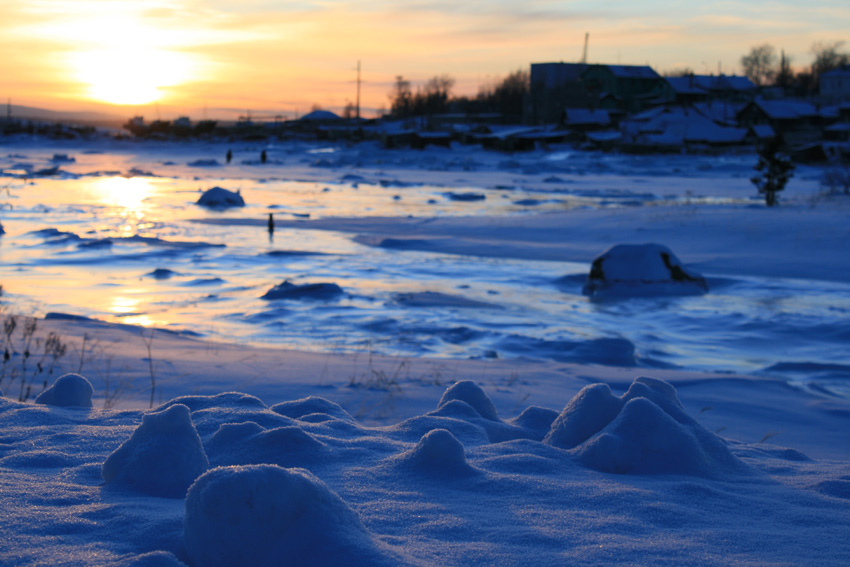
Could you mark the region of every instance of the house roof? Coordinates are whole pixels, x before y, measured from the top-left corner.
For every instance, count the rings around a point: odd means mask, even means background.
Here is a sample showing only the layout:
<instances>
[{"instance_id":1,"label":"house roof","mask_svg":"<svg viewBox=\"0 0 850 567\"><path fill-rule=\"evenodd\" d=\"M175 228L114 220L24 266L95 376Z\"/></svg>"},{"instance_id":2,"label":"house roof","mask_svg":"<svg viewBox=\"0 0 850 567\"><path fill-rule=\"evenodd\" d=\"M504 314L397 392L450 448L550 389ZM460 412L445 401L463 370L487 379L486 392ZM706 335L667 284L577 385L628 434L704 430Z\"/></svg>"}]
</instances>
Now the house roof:
<instances>
[{"instance_id":1,"label":"house roof","mask_svg":"<svg viewBox=\"0 0 850 567\"><path fill-rule=\"evenodd\" d=\"M678 94L703 94L708 91L719 90L748 91L757 88L747 77L740 76L714 75L689 75L681 77L669 77L666 79L668 83Z\"/></svg>"},{"instance_id":2,"label":"house roof","mask_svg":"<svg viewBox=\"0 0 850 567\"><path fill-rule=\"evenodd\" d=\"M340 120L341 118L333 112L325 110L315 110L301 117L300 120L305 121L329 121Z\"/></svg>"},{"instance_id":3,"label":"house roof","mask_svg":"<svg viewBox=\"0 0 850 567\"><path fill-rule=\"evenodd\" d=\"M780 100L771 100L759 98L752 103L762 110L770 119L795 119L818 116L818 109L812 104L805 101L799 100L784 99Z\"/></svg>"},{"instance_id":4,"label":"house roof","mask_svg":"<svg viewBox=\"0 0 850 567\"><path fill-rule=\"evenodd\" d=\"M850 77L850 65L845 65L845 66L838 68L832 70L822 74L820 78L829 78L846 77Z\"/></svg>"},{"instance_id":5,"label":"house roof","mask_svg":"<svg viewBox=\"0 0 850 567\"><path fill-rule=\"evenodd\" d=\"M593 125L606 126L610 124L610 116L607 110L572 109L565 109L565 122L569 125L575 126L582 125Z\"/></svg>"},{"instance_id":6,"label":"house roof","mask_svg":"<svg viewBox=\"0 0 850 567\"><path fill-rule=\"evenodd\" d=\"M648 66L611 65L600 65L600 66L608 69L615 77L622 78L631 78L654 79L660 78L657 72Z\"/></svg>"}]
</instances>

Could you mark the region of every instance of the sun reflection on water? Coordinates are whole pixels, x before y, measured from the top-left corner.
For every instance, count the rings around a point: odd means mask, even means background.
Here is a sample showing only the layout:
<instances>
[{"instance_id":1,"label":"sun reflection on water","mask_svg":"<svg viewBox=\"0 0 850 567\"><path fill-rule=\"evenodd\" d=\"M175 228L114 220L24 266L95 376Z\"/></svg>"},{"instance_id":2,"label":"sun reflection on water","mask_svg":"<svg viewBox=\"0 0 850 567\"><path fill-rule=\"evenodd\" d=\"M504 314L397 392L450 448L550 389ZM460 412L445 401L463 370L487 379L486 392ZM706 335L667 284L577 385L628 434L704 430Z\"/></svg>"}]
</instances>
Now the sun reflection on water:
<instances>
[{"instance_id":1,"label":"sun reflection on water","mask_svg":"<svg viewBox=\"0 0 850 567\"><path fill-rule=\"evenodd\" d=\"M149 178L143 177L104 177L95 179L91 182L99 200L106 205L126 209L128 216L140 221L144 216L143 205L145 201L154 191L153 183Z\"/></svg>"}]
</instances>

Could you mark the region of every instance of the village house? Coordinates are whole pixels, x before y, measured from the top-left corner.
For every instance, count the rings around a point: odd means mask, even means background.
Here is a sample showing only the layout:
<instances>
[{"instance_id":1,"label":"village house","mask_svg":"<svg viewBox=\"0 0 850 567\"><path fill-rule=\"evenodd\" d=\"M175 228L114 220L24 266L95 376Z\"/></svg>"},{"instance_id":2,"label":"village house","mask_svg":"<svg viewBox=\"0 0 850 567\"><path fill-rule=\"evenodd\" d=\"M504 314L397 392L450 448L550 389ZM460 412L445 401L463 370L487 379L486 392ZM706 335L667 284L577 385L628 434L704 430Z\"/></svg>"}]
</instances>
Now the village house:
<instances>
[{"instance_id":1,"label":"village house","mask_svg":"<svg viewBox=\"0 0 850 567\"><path fill-rule=\"evenodd\" d=\"M821 99L827 103L836 103L844 101L850 101L850 66L845 66L825 73L820 78L820 91Z\"/></svg>"}]
</instances>

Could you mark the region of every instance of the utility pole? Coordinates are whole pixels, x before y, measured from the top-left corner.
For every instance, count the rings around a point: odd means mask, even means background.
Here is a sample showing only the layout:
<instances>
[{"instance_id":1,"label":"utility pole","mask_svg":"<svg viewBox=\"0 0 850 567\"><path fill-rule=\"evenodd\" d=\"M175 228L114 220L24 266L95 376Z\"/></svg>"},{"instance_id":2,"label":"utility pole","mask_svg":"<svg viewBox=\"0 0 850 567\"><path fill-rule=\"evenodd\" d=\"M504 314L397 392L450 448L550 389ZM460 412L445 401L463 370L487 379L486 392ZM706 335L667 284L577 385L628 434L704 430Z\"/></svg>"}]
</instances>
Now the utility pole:
<instances>
[{"instance_id":1,"label":"utility pole","mask_svg":"<svg viewBox=\"0 0 850 567\"><path fill-rule=\"evenodd\" d=\"M360 101L361 79L361 63L358 59L357 68L357 82L356 105L356 118L359 125L360 119Z\"/></svg>"},{"instance_id":2,"label":"utility pole","mask_svg":"<svg viewBox=\"0 0 850 567\"><path fill-rule=\"evenodd\" d=\"M586 64L587 62L588 43L589 41L589 32L586 32L585 37L584 46L582 56L580 63L582 64Z\"/></svg>"}]
</instances>

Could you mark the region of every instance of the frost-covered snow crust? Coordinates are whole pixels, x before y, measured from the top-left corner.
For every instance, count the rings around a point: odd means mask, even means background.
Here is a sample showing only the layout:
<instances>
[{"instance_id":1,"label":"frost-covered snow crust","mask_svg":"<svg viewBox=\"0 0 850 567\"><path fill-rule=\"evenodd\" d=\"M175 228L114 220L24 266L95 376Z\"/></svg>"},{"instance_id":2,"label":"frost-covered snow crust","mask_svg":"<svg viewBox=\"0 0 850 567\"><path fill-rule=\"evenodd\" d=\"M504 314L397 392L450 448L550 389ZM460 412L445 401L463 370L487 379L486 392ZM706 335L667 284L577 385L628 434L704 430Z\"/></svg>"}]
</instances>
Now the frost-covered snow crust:
<instances>
[{"instance_id":1,"label":"frost-covered snow crust","mask_svg":"<svg viewBox=\"0 0 850 567\"><path fill-rule=\"evenodd\" d=\"M531 406L512 419L503 419L482 386L468 380L447 388L435 410L386 427L364 427L339 404L314 396L268 407L257 397L237 393L179 397L150 412L112 411L23 404L0 398L0 496L3 500L1 565L189 565L193 566L446 565L843 565L850 550L850 475L846 463L815 462L795 450L730 442L703 427L685 411L673 386L661 380L641 376L618 396L603 382L585 386L560 412Z\"/></svg>"}]
</instances>

